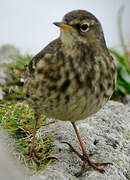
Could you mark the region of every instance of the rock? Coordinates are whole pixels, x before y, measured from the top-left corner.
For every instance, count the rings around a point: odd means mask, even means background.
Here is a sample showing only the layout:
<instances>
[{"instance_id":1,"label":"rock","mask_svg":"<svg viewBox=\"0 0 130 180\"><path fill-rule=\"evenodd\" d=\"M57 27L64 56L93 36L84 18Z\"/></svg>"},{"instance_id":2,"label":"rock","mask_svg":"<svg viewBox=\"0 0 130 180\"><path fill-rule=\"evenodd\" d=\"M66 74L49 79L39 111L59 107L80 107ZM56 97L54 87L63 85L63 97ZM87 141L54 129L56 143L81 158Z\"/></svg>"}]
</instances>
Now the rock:
<instances>
[{"instance_id":1,"label":"rock","mask_svg":"<svg viewBox=\"0 0 130 180\"><path fill-rule=\"evenodd\" d=\"M3 45L5 46L0 47L0 63L9 63L13 61L14 60L10 57L20 55L20 53L19 49L16 48L12 45ZM6 80L4 79L8 78L6 72L5 74L5 70L7 73L8 69L6 68L0 68L0 85L4 85L6 82ZM0 99L3 99L3 96L4 94L1 87L0 88Z\"/></svg>"},{"instance_id":2,"label":"rock","mask_svg":"<svg viewBox=\"0 0 130 180\"><path fill-rule=\"evenodd\" d=\"M0 63L3 62L9 63L7 62L12 61L12 58L9 57L16 55L20 55L20 53L19 49L18 49L12 45L8 44L6 45L4 45L0 47Z\"/></svg>"},{"instance_id":3,"label":"rock","mask_svg":"<svg viewBox=\"0 0 130 180\"><path fill-rule=\"evenodd\" d=\"M130 95L126 95L126 103L125 104L130 106Z\"/></svg>"},{"instance_id":4,"label":"rock","mask_svg":"<svg viewBox=\"0 0 130 180\"><path fill-rule=\"evenodd\" d=\"M0 89L0 100L3 99L4 95L4 91L3 93L1 86Z\"/></svg>"},{"instance_id":5,"label":"rock","mask_svg":"<svg viewBox=\"0 0 130 180\"><path fill-rule=\"evenodd\" d=\"M29 179L26 174L25 172L26 172L24 168L19 165L19 163L13 160L13 157L11 157L11 153L9 153L10 149L11 149L8 144L9 144L11 143L6 143L10 140L8 136L4 133L0 131L0 180L29 180Z\"/></svg>"},{"instance_id":6,"label":"rock","mask_svg":"<svg viewBox=\"0 0 130 180\"><path fill-rule=\"evenodd\" d=\"M90 153L94 153L91 157L92 160L98 162L112 162L113 164L103 168L105 169L105 174L101 174L91 168L86 163L86 172L82 176L78 177L75 175L80 171L82 164L81 160L73 153L69 151L69 146L60 142L64 141L69 142L77 150L81 153L79 146L78 141L75 134L70 122L55 121L56 123L51 124L46 127L41 127L36 135L42 137L51 134L56 134L52 139L54 143L54 149L51 155L59 158L55 162L48 165L44 171L34 175L29 179L32 180L91 180L126 180L130 179L130 107L124 105L120 103L112 101L109 101L99 112L85 120L80 121L76 123L79 130L80 135L86 147L86 150Z\"/></svg>"}]
</instances>

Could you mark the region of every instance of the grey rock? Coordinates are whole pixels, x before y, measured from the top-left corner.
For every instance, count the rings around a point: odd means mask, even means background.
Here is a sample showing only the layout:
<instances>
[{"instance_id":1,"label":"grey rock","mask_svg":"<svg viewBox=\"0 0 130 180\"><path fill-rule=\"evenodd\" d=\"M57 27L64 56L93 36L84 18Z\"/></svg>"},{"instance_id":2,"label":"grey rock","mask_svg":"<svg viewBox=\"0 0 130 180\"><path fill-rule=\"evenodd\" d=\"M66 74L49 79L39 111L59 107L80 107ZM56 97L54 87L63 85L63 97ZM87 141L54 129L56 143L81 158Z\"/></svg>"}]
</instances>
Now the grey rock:
<instances>
[{"instance_id":1,"label":"grey rock","mask_svg":"<svg viewBox=\"0 0 130 180\"><path fill-rule=\"evenodd\" d=\"M4 46L0 47L0 64L3 63L9 63L13 61L14 60L10 57L20 55L20 53L19 49L16 48L12 45L2 45ZM6 78L8 78L6 72L5 74L5 70L7 72L10 70L7 68L0 68L0 85L4 85L6 82ZM4 94L1 87L0 88L0 99L3 99L3 96Z\"/></svg>"},{"instance_id":2,"label":"grey rock","mask_svg":"<svg viewBox=\"0 0 130 180\"><path fill-rule=\"evenodd\" d=\"M126 105L129 105L130 107L130 95L126 95Z\"/></svg>"},{"instance_id":3,"label":"grey rock","mask_svg":"<svg viewBox=\"0 0 130 180\"><path fill-rule=\"evenodd\" d=\"M0 132L0 180L29 180L29 178L25 172L26 172L24 168L21 166L20 165L18 162L14 161L13 157L11 155L11 149L13 149L9 146L13 146L7 141L11 140L5 132L1 131Z\"/></svg>"},{"instance_id":4,"label":"grey rock","mask_svg":"<svg viewBox=\"0 0 130 180\"><path fill-rule=\"evenodd\" d=\"M20 55L20 53L19 48L18 50L15 46L8 44L1 46L0 49L0 63L3 62L9 63L7 62L12 61L12 58L9 57L16 55Z\"/></svg>"},{"instance_id":5,"label":"grey rock","mask_svg":"<svg viewBox=\"0 0 130 180\"><path fill-rule=\"evenodd\" d=\"M3 93L1 86L0 89L0 100L3 99L4 95L4 91Z\"/></svg>"},{"instance_id":6,"label":"grey rock","mask_svg":"<svg viewBox=\"0 0 130 180\"><path fill-rule=\"evenodd\" d=\"M79 130L80 135L86 147L87 152L92 153L91 160L98 162L112 162L113 164L103 168L105 169L105 174L101 174L98 172L92 169L86 163L86 172L81 176L77 178L76 174L80 171L82 164L81 160L73 153L69 151L69 146L60 142L64 141L69 142L77 150L81 153L77 138L71 125L70 122L55 121L56 123L48 125L48 127L41 127L37 133L37 137L43 137L50 134L56 134L52 139L54 143L54 149L51 155L59 158L55 162L47 166L44 171L34 175L29 179L32 180L78 180L76 179L83 180L126 180L130 179L130 107L114 101L109 101L99 112L85 120L80 121L76 123ZM48 121L52 121L49 118Z\"/></svg>"}]
</instances>

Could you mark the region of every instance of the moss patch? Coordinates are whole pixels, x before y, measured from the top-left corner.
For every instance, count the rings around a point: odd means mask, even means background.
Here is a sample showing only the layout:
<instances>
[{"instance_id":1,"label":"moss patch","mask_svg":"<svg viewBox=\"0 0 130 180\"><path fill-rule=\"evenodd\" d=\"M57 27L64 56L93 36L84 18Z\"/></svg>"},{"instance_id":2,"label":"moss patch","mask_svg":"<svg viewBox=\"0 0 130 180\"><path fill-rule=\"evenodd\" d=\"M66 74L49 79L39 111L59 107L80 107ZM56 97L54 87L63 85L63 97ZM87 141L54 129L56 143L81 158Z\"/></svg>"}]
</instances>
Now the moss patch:
<instances>
[{"instance_id":1,"label":"moss patch","mask_svg":"<svg viewBox=\"0 0 130 180\"><path fill-rule=\"evenodd\" d=\"M15 145L13 149L13 153L25 166L31 170L30 172L33 173L44 169L47 164L51 162L47 160L42 160L40 166L37 166L34 162L30 156L30 152L31 142L33 134L33 128L35 120L34 119L34 115L32 109L29 108L28 104L24 101L12 102L5 100L1 100L0 103L0 126L6 130L10 136L14 139L15 143ZM52 155L53 144L50 138L54 135L50 135L42 138L43 137L38 137L36 141L36 149L38 153L38 155L43 157L43 159ZM39 120L38 128L42 126L47 126L48 122L46 121L46 117L44 117Z\"/></svg>"}]
</instances>

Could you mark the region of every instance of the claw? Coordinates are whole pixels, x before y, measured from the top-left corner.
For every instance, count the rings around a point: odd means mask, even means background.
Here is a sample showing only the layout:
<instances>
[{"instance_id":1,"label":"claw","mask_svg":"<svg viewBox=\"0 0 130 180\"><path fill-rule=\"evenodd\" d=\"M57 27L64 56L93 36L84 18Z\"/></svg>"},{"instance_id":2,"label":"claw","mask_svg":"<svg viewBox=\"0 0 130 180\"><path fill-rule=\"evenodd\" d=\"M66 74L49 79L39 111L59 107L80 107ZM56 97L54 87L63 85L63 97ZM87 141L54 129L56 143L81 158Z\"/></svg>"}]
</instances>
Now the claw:
<instances>
[{"instance_id":1,"label":"claw","mask_svg":"<svg viewBox=\"0 0 130 180\"><path fill-rule=\"evenodd\" d=\"M35 163L39 166L40 166L40 161L38 160L42 160L42 161L46 160L50 161L48 160L59 160L55 157L46 157L44 158L38 155L37 154L35 150L31 150L30 155L30 157L32 157Z\"/></svg>"},{"instance_id":2,"label":"claw","mask_svg":"<svg viewBox=\"0 0 130 180\"><path fill-rule=\"evenodd\" d=\"M48 157L43 160L58 160L58 158L54 157Z\"/></svg>"},{"instance_id":3,"label":"claw","mask_svg":"<svg viewBox=\"0 0 130 180\"><path fill-rule=\"evenodd\" d=\"M104 162L106 163L102 162L100 163L93 163L97 166L102 166L113 165L113 163L109 162Z\"/></svg>"},{"instance_id":4,"label":"claw","mask_svg":"<svg viewBox=\"0 0 130 180\"><path fill-rule=\"evenodd\" d=\"M74 149L70 143L66 142L62 141L64 142L60 142L66 144L71 148L69 149L73 152L84 162L81 170L77 175L77 177L81 175L85 170L85 166L86 162L94 169L98 171L103 174L105 173L105 170L97 167L99 166L103 166L112 165L112 163L108 162L103 163L105 162L97 163L96 163L92 161L90 161L89 156L90 155L84 154L82 155Z\"/></svg>"},{"instance_id":5,"label":"claw","mask_svg":"<svg viewBox=\"0 0 130 180\"><path fill-rule=\"evenodd\" d=\"M30 157L32 157L34 161L37 165L38 166L40 166L40 161L38 161L42 158L39 156L38 156L35 150L31 150L30 155Z\"/></svg>"},{"instance_id":6,"label":"claw","mask_svg":"<svg viewBox=\"0 0 130 180\"><path fill-rule=\"evenodd\" d=\"M82 159L82 155L74 149L70 143L66 142L62 141L64 142L60 142L66 144L70 147L71 152L73 152L81 159Z\"/></svg>"}]
</instances>

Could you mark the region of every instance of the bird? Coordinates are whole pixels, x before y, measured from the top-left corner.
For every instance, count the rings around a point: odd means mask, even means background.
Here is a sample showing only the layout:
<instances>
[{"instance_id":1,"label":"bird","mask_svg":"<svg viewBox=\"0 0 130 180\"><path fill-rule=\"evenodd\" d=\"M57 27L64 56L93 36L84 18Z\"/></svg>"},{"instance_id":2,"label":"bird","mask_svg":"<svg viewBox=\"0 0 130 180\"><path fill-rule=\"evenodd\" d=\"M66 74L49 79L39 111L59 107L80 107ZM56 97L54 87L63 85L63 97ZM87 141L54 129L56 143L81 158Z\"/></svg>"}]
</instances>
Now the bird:
<instances>
[{"instance_id":1,"label":"bird","mask_svg":"<svg viewBox=\"0 0 130 180\"><path fill-rule=\"evenodd\" d=\"M52 118L63 121L68 121L72 124L80 145L82 151L82 155L74 149L71 144L67 143L71 149L83 162L83 166L87 163L95 170L99 171L99 172L104 174L105 170L99 166L105 166L111 164L110 162L93 162L90 158L88 152L87 152L80 136L76 125L76 121L85 119L94 114L98 111L105 105L112 95L115 88L117 72L114 61L108 50L101 25L95 15L85 10L78 10L74 10L64 15L62 21L53 23L60 28L60 33L59 37L48 44L48 45L32 58L28 65L24 88L25 98L29 105L33 108L34 112L35 122L32 141L31 154L36 164L40 158L35 150L36 138L36 130L38 122L40 116L45 115L49 118Z\"/></svg>"}]
</instances>

